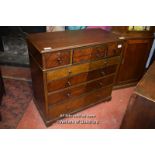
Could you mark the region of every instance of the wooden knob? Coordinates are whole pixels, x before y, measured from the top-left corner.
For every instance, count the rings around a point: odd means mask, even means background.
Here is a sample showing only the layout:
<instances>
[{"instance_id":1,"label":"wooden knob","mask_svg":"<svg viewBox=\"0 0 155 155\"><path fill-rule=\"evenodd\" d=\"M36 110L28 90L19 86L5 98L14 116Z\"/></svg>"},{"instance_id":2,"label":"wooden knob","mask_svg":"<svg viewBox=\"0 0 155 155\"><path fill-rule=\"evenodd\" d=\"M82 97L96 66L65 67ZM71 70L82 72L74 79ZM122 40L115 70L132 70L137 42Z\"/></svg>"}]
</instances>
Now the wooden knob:
<instances>
[{"instance_id":1,"label":"wooden knob","mask_svg":"<svg viewBox=\"0 0 155 155\"><path fill-rule=\"evenodd\" d=\"M71 95L71 93L67 93L67 96L70 97Z\"/></svg>"},{"instance_id":2,"label":"wooden knob","mask_svg":"<svg viewBox=\"0 0 155 155\"><path fill-rule=\"evenodd\" d=\"M70 87L71 85L70 81L69 80L67 83Z\"/></svg>"},{"instance_id":3,"label":"wooden knob","mask_svg":"<svg viewBox=\"0 0 155 155\"><path fill-rule=\"evenodd\" d=\"M100 74L105 75L105 72L103 71L100 72L102 73Z\"/></svg>"},{"instance_id":4,"label":"wooden knob","mask_svg":"<svg viewBox=\"0 0 155 155\"><path fill-rule=\"evenodd\" d=\"M60 65L62 63L62 59L59 57L58 56L57 60Z\"/></svg>"},{"instance_id":5,"label":"wooden knob","mask_svg":"<svg viewBox=\"0 0 155 155\"><path fill-rule=\"evenodd\" d=\"M104 64L107 64L107 60L104 60Z\"/></svg>"},{"instance_id":6,"label":"wooden knob","mask_svg":"<svg viewBox=\"0 0 155 155\"><path fill-rule=\"evenodd\" d=\"M100 84L98 85L103 86L103 83L101 82L98 83Z\"/></svg>"},{"instance_id":7,"label":"wooden knob","mask_svg":"<svg viewBox=\"0 0 155 155\"><path fill-rule=\"evenodd\" d=\"M61 53L59 52L57 54L60 58Z\"/></svg>"},{"instance_id":8,"label":"wooden knob","mask_svg":"<svg viewBox=\"0 0 155 155\"><path fill-rule=\"evenodd\" d=\"M67 72L70 74L73 72L70 70Z\"/></svg>"}]
</instances>

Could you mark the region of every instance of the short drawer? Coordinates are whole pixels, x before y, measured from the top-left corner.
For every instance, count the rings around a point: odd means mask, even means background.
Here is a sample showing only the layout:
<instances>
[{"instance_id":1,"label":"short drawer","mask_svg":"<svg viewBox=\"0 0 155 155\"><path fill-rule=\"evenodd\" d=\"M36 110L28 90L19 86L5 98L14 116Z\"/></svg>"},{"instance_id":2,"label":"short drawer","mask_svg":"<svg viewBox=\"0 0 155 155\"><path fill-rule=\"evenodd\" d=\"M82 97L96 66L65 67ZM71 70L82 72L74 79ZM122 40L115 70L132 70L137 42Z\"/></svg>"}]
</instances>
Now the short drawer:
<instances>
[{"instance_id":1,"label":"short drawer","mask_svg":"<svg viewBox=\"0 0 155 155\"><path fill-rule=\"evenodd\" d=\"M117 65L116 64L114 65L108 66L104 68L99 69L88 72L85 72L74 76L68 77L70 76L61 79L55 80L48 82L47 86L48 92L54 91L59 89L63 89L69 87L85 82L86 82L90 80L94 80L94 79L109 75L110 74L115 73L116 69L117 69Z\"/></svg>"},{"instance_id":2,"label":"short drawer","mask_svg":"<svg viewBox=\"0 0 155 155\"><path fill-rule=\"evenodd\" d=\"M109 43L108 48L107 57L117 56L121 54L123 44L121 43Z\"/></svg>"},{"instance_id":3,"label":"short drawer","mask_svg":"<svg viewBox=\"0 0 155 155\"><path fill-rule=\"evenodd\" d=\"M70 59L71 51L69 50L64 50L66 51L61 51L50 53L52 52L46 53L43 55L44 59L43 58L44 62L44 68L47 69L55 67L62 66L70 64Z\"/></svg>"},{"instance_id":4,"label":"short drawer","mask_svg":"<svg viewBox=\"0 0 155 155\"><path fill-rule=\"evenodd\" d=\"M100 102L106 99L110 98L112 89L112 86L107 86L109 87L99 89L95 91L91 92L87 94L85 94L85 95L75 99L71 99L61 103L61 104L51 107L49 107L49 116L48 114L49 119L54 120L61 117L59 116L62 114L67 114L79 111L80 110L84 109L84 108L89 106Z\"/></svg>"},{"instance_id":5,"label":"short drawer","mask_svg":"<svg viewBox=\"0 0 155 155\"><path fill-rule=\"evenodd\" d=\"M85 61L95 60L97 59L101 59L105 57L106 57L107 50L107 46L105 45L100 45L96 46L90 47L79 48L74 50L73 53L73 63L77 63Z\"/></svg>"},{"instance_id":6,"label":"short drawer","mask_svg":"<svg viewBox=\"0 0 155 155\"><path fill-rule=\"evenodd\" d=\"M72 76L86 72L92 71L97 69L104 68L104 67L116 64L119 64L120 60L120 56L116 56L118 57L114 57L107 59L100 60L86 63L73 66L69 66L64 68L48 71L47 71L46 75L47 73L47 82L58 79L63 78L70 76L70 77Z\"/></svg>"},{"instance_id":7,"label":"short drawer","mask_svg":"<svg viewBox=\"0 0 155 155\"><path fill-rule=\"evenodd\" d=\"M96 89L102 88L103 87L107 87L105 86L110 85L112 84L114 79L114 75L113 75L100 79L94 81L89 83L83 84L79 86L71 88L68 88L64 90L56 92L56 93L49 94L48 97L48 101L49 105L52 105L58 103L62 101L67 100L71 98L77 97L83 94L88 92L93 91Z\"/></svg>"}]
</instances>

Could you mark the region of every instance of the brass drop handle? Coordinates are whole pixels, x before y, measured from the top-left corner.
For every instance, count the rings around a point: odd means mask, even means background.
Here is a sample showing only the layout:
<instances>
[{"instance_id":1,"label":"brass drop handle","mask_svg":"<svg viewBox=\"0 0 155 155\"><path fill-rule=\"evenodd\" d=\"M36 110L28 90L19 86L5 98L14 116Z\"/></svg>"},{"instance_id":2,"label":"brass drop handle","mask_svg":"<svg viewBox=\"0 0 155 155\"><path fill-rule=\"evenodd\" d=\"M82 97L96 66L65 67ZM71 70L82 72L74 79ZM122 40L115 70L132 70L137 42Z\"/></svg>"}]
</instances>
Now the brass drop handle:
<instances>
[{"instance_id":1,"label":"brass drop handle","mask_svg":"<svg viewBox=\"0 0 155 155\"><path fill-rule=\"evenodd\" d=\"M69 81L66 83L70 86L71 86L71 82Z\"/></svg>"},{"instance_id":2,"label":"brass drop handle","mask_svg":"<svg viewBox=\"0 0 155 155\"><path fill-rule=\"evenodd\" d=\"M70 97L71 95L71 93L67 93L67 97Z\"/></svg>"}]
</instances>

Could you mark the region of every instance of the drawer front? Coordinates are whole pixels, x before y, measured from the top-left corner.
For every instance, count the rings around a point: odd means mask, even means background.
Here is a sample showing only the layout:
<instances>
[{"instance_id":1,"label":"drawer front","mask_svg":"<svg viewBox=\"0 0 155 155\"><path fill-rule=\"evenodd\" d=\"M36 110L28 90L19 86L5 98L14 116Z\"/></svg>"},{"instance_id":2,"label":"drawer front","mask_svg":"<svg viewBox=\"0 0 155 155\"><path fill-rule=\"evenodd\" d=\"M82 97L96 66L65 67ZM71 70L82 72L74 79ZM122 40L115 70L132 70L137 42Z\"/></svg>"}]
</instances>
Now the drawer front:
<instances>
[{"instance_id":1,"label":"drawer front","mask_svg":"<svg viewBox=\"0 0 155 155\"><path fill-rule=\"evenodd\" d=\"M70 64L70 57L71 53L69 49L68 51L61 51L52 53L50 52L51 53L46 53L42 56L44 56L44 68L47 69L55 67L62 66Z\"/></svg>"},{"instance_id":2,"label":"drawer front","mask_svg":"<svg viewBox=\"0 0 155 155\"><path fill-rule=\"evenodd\" d=\"M114 75L113 75L106 77L86 84L82 84L82 85L76 87L70 88L65 89L65 90L50 94L49 96L48 94L48 101L49 105L52 105L60 102L63 101L67 100L71 98L77 97L85 93L87 93L96 89L102 88L103 87L107 87L105 86L110 85L112 84L114 79Z\"/></svg>"},{"instance_id":3,"label":"drawer front","mask_svg":"<svg viewBox=\"0 0 155 155\"><path fill-rule=\"evenodd\" d=\"M121 54L123 44L122 46L122 43L110 43L108 46L107 58L108 57L117 56ZM120 47L119 48L119 46L120 46Z\"/></svg>"},{"instance_id":4,"label":"drawer front","mask_svg":"<svg viewBox=\"0 0 155 155\"><path fill-rule=\"evenodd\" d=\"M107 49L106 45L98 45L100 46L88 47L75 49L73 53L73 63L79 63L84 61L88 61L97 59L101 59L105 57L107 52Z\"/></svg>"},{"instance_id":5,"label":"drawer front","mask_svg":"<svg viewBox=\"0 0 155 155\"><path fill-rule=\"evenodd\" d=\"M102 88L97 90L84 95L85 96L78 97L80 98L72 99L68 100L64 102L63 103L49 108L49 115L48 113L49 119L53 119L53 120L60 117L61 114L66 114L78 111L90 105L92 105L96 103L100 102L106 98L106 97L110 97L111 96L112 86L108 86L110 87Z\"/></svg>"},{"instance_id":6,"label":"drawer front","mask_svg":"<svg viewBox=\"0 0 155 155\"><path fill-rule=\"evenodd\" d=\"M114 64L118 64L120 61L120 56L116 57L114 57L107 59L100 60L91 62L78 65L66 67L67 68L63 68L55 70L47 71L47 82L49 82L49 81L58 79L66 77L75 75L86 72L98 69L103 68L106 66L109 66Z\"/></svg>"},{"instance_id":7,"label":"drawer front","mask_svg":"<svg viewBox=\"0 0 155 155\"><path fill-rule=\"evenodd\" d=\"M85 72L74 76L62 78L63 79L54 80L48 83L47 86L48 92L54 91L59 89L63 89L78 84L89 81L89 80L93 80L97 78L103 77L110 74L115 73L116 69L117 69L117 65L113 65L103 68L95 70L89 72Z\"/></svg>"}]
</instances>

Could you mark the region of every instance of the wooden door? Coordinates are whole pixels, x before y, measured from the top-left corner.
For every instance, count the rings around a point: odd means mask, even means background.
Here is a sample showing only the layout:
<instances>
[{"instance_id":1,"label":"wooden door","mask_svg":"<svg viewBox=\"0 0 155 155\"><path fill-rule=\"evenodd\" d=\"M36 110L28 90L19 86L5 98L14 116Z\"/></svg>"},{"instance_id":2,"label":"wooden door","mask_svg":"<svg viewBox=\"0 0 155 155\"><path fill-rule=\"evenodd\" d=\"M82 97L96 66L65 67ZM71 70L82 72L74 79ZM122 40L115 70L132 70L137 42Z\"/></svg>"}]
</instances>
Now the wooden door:
<instances>
[{"instance_id":1,"label":"wooden door","mask_svg":"<svg viewBox=\"0 0 155 155\"><path fill-rule=\"evenodd\" d=\"M127 84L129 85L131 83L136 82L141 78L144 73L145 67L145 65L147 61L149 54L152 43L152 39L135 39L131 40L128 40L126 43L123 55L121 64L119 69L118 72L116 80L116 85L122 85Z\"/></svg>"}]
</instances>

